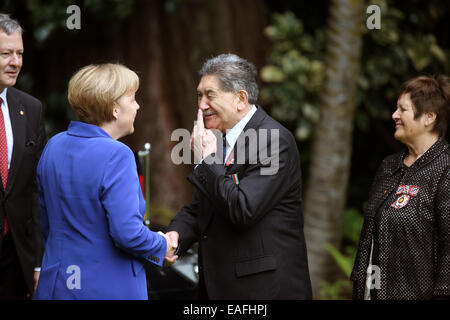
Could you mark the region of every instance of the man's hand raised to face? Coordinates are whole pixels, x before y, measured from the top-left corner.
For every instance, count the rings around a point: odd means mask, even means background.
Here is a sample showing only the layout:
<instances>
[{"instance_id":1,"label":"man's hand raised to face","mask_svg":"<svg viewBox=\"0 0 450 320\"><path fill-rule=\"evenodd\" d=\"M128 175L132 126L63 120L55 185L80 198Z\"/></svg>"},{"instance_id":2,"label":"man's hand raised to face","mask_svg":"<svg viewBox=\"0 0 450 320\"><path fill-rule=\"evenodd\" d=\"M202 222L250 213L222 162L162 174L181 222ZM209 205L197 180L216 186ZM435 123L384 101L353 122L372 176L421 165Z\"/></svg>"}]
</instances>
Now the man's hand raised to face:
<instances>
[{"instance_id":1,"label":"man's hand raised to face","mask_svg":"<svg viewBox=\"0 0 450 320\"><path fill-rule=\"evenodd\" d=\"M204 127L203 117L203 113L201 109L198 109L197 120L194 126L193 131L191 137L191 149L193 150L195 159L199 161L195 162L198 163L209 155L217 151L217 141L216 137L212 131Z\"/></svg>"}]
</instances>

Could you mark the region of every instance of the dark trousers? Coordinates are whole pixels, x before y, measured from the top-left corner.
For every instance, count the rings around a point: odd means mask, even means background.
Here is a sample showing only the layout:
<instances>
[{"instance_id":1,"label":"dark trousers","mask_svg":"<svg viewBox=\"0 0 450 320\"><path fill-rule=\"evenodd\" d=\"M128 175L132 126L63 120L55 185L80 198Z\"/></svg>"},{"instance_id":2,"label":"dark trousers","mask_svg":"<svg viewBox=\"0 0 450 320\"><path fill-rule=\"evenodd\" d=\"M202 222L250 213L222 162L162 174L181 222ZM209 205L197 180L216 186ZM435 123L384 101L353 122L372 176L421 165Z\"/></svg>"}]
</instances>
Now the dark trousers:
<instances>
[{"instance_id":1,"label":"dark trousers","mask_svg":"<svg viewBox=\"0 0 450 320\"><path fill-rule=\"evenodd\" d=\"M0 255L0 299L27 299L27 288L19 260L10 231L3 239Z\"/></svg>"}]
</instances>

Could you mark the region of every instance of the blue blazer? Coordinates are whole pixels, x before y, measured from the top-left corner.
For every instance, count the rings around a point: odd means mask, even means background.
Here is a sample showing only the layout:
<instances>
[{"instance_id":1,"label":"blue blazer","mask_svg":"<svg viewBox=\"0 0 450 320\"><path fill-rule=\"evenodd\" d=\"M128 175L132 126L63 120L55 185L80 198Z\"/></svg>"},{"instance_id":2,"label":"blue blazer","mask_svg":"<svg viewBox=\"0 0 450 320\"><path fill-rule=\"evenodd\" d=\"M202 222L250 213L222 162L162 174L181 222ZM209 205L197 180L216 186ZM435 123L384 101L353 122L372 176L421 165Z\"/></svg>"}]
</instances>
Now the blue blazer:
<instances>
[{"instance_id":1,"label":"blue blazer","mask_svg":"<svg viewBox=\"0 0 450 320\"><path fill-rule=\"evenodd\" d=\"M166 252L166 242L163 236L149 230L143 223L145 204L140 187L133 153L126 145L113 139L100 127L72 120L67 131L61 133L50 139L45 148L38 165L37 174L42 225L45 249L38 287L34 299L148 299L145 271L140 260L146 260L161 266Z\"/></svg>"}]
</instances>

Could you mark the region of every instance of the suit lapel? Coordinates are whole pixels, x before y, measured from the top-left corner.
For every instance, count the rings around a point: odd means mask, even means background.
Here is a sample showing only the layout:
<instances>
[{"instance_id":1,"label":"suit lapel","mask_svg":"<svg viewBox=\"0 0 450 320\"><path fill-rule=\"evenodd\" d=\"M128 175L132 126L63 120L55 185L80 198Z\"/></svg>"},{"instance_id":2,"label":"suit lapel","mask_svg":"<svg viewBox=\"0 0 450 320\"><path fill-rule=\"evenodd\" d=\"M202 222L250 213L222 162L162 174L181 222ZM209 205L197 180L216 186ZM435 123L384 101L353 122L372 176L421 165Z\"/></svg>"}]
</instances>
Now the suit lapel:
<instances>
[{"instance_id":1,"label":"suit lapel","mask_svg":"<svg viewBox=\"0 0 450 320\"><path fill-rule=\"evenodd\" d=\"M26 114L24 113L25 109L21 104L19 99L8 90L7 93L7 99L8 107L11 123L13 135L13 150L6 189L6 195L10 191L14 182L22 157L25 146L26 122Z\"/></svg>"},{"instance_id":2,"label":"suit lapel","mask_svg":"<svg viewBox=\"0 0 450 320\"><path fill-rule=\"evenodd\" d=\"M249 147L249 141L246 141L245 146L243 150L239 151L237 145L237 140L232 152L226 162L230 161L230 165L225 165L225 170L226 176L237 171L238 167L244 165L237 163L237 159L241 159L237 157L238 152L245 152ZM240 136L244 134L245 131L251 128L253 129L257 129L260 123L265 117L266 114L259 106L257 110L244 128ZM201 231L207 230L211 224L214 215L210 211L205 213L205 218L200 220L202 221L200 227ZM199 183L195 185L202 191L203 186ZM245 164L248 160L247 154L245 154ZM203 190L204 194L208 197L208 192L205 190ZM220 207L215 209L220 210ZM210 199L212 202L213 203L212 199ZM230 160L233 159L233 161Z\"/></svg>"},{"instance_id":3,"label":"suit lapel","mask_svg":"<svg viewBox=\"0 0 450 320\"><path fill-rule=\"evenodd\" d=\"M376 183L379 188L375 191L371 191L376 193L375 194L377 200L374 205L373 210L371 210L371 215L374 216L379 209L390 195L391 195L393 191L397 190L398 186L403 175L401 174L400 170L402 170L403 163L402 161L406 154L406 150L402 151L404 152L399 152L390 165L386 168L386 172L382 175L381 179L377 176L374 183Z\"/></svg>"},{"instance_id":4,"label":"suit lapel","mask_svg":"<svg viewBox=\"0 0 450 320\"><path fill-rule=\"evenodd\" d=\"M381 197L380 197L375 206L375 208L372 215L376 215L376 213L379 209L385 202L387 198L391 195L394 190L397 190L399 182L400 182L401 176L389 176L383 183L383 188Z\"/></svg>"},{"instance_id":5,"label":"suit lapel","mask_svg":"<svg viewBox=\"0 0 450 320\"><path fill-rule=\"evenodd\" d=\"M247 130L252 129L256 130L259 128L261 121L265 118L266 114L261 107L257 106L257 110L250 119L239 136L233 148L233 152L232 153L233 157L233 161L225 168L227 173L235 171L239 164L237 160L242 163L242 152L244 159L244 163L248 163L249 157L248 151L250 151L248 138L245 142L244 146L238 146L238 141L243 138L244 135Z\"/></svg>"}]
</instances>

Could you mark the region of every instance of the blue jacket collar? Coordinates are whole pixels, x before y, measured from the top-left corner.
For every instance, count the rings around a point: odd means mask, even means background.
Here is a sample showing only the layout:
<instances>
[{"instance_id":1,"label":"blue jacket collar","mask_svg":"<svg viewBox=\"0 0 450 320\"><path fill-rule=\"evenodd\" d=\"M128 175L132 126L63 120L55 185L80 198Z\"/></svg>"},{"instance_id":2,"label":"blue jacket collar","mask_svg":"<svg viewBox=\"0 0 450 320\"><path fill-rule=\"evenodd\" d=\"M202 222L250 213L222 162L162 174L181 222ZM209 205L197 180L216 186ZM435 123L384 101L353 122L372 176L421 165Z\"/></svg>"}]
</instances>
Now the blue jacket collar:
<instances>
[{"instance_id":1,"label":"blue jacket collar","mask_svg":"<svg viewBox=\"0 0 450 320\"><path fill-rule=\"evenodd\" d=\"M108 133L98 126L78 121L71 121L70 123L67 131L69 135L71 135L90 138L93 137L103 137L112 138Z\"/></svg>"}]
</instances>

